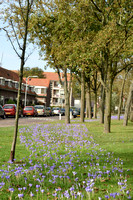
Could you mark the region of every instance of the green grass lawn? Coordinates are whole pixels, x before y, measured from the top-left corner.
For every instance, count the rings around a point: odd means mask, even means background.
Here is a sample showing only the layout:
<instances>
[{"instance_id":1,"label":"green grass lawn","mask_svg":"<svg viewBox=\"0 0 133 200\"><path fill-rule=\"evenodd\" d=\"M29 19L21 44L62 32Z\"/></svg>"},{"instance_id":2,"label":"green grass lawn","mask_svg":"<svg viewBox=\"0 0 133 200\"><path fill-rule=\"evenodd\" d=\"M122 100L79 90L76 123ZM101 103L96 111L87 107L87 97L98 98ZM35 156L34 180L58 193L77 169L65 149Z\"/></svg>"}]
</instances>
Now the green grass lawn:
<instances>
[{"instance_id":1,"label":"green grass lawn","mask_svg":"<svg viewBox=\"0 0 133 200\"><path fill-rule=\"evenodd\" d=\"M130 183L132 186L133 187L133 145L133 123L131 122L128 123L128 126L124 127L123 125L123 121L112 120L111 133L106 134L104 133L103 132L103 125L98 122L85 123L88 129L92 135L94 139L100 146L102 148L106 149L107 151L114 152L114 156L117 158L119 158L124 161L123 162L124 169L126 170L130 169L129 175Z\"/></svg>"},{"instance_id":2,"label":"green grass lawn","mask_svg":"<svg viewBox=\"0 0 133 200\"><path fill-rule=\"evenodd\" d=\"M132 160L133 152L133 123L129 122L128 127L123 127L122 121L112 120L111 133L107 134L103 133L103 125L96 121L90 122L86 122L82 125L78 120L72 121L73 126L71 127L62 124L54 123L47 124L27 127L20 127L20 132L18 135L15 158L16 158L15 164L10 165L7 163L10 156L10 152L14 131L14 127L1 128L0 133L0 199L26 199L24 200L33 199L68 199L70 194L70 199L89 199L93 200L108 199L126 199L132 197L133 199L133 158ZM121 183L125 181L127 179L127 187L120 196L115 195L119 188L117 182ZM19 168L23 175L18 174L14 177L13 173L9 178L2 174L4 169L8 174L11 167L13 171ZM111 173L110 170L118 168L118 172ZM99 172L106 168L106 169L100 178ZM15 192L10 192L8 188L15 188ZM29 184L33 184L33 190L30 191ZM24 197L18 197L18 193L20 195L24 193ZM111 193L116 196L109 197L107 196ZM126 191L130 191L130 195L126 195ZM38 165L34 170L31 167ZM88 172L91 174L88 180ZM2 187L3 182L7 183ZM80 193L81 193L85 196L81 197ZM95 186L93 186L93 181L95 182ZM90 144L87 143L90 139ZM32 192L35 195L32 197ZM105 172L108 171L109 175ZM21 138L21 143L20 140L20 134ZM90 187L91 182L92 180L92 184ZM39 188L37 192L37 187ZM42 178L43 184L41 181Z\"/></svg>"}]
</instances>

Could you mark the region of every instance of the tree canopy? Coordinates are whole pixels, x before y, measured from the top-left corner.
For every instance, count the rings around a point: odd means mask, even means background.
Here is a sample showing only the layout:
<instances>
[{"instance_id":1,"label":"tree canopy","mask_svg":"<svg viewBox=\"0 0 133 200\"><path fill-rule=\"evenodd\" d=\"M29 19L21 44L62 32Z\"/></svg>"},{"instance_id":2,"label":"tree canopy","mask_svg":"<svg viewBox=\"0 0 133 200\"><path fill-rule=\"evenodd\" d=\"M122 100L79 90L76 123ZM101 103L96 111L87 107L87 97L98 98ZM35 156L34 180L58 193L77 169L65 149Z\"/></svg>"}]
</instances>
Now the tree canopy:
<instances>
[{"instance_id":1,"label":"tree canopy","mask_svg":"<svg viewBox=\"0 0 133 200\"><path fill-rule=\"evenodd\" d=\"M41 68L37 67L29 68L31 67L24 67L23 74L24 77L33 76L38 76L38 78L44 78L44 76L43 72L44 72Z\"/></svg>"}]
</instances>

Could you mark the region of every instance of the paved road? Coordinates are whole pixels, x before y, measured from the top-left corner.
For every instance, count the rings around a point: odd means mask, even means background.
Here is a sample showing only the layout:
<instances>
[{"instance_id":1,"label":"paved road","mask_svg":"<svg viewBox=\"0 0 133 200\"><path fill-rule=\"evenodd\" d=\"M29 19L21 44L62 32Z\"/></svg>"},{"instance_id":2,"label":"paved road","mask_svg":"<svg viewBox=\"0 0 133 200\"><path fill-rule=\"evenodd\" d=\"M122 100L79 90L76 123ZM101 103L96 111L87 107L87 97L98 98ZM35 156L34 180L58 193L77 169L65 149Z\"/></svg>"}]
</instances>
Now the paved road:
<instances>
[{"instance_id":1,"label":"paved road","mask_svg":"<svg viewBox=\"0 0 133 200\"><path fill-rule=\"evenodd\" d=\"M59 116L53 116L51 117L25 117L19 118L19 125L22 125L33 124L47 122L48 120L48 122L52 121L56 121L59 120ZM4 127L13 126L15 125L15 119L10 117L11 118L1 119L0 117L0 127ZM65 119L65 117L63 116L61 116L61 120Z\"/></svg>"}]
</instances>

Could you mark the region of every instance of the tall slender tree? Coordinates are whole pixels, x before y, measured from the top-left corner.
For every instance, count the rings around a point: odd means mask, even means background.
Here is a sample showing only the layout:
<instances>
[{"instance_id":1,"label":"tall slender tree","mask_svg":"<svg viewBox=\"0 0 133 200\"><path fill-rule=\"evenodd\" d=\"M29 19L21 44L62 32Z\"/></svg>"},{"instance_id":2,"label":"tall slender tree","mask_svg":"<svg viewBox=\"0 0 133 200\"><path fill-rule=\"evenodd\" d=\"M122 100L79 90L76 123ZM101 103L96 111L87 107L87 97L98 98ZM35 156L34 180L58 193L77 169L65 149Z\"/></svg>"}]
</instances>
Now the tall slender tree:
<instances>
[{"instance_id":1,"label":"tall slender tree","mask_svg":"<svg viewBox=\"0 0 133 200\"><path fill-rule=\"evenodd\" d=\"M9 40L15 52L20 59L20 64L19 83L18 91L17 104L16 115L15 122L15 126L13 142L12 144L10 156L10 161L12 161L13 163L15 156L15 151L17 139L18 127L19 113L19 109L21 94L21 88L23 77L23 70L26 59L27 59L25 55L26 55L26 51L28 36L29 22L29 18L32 11L32 8L34 0L18 0L20 1L14 0L10 1L10 2L7 0L8 1L4 1L5 5L5 7L3 4L4 19L3 19L5 23L5 27L3 27L3 29L6 33ZM16 43L13 42L16 41Z\"/></svg>"}]
</instances>

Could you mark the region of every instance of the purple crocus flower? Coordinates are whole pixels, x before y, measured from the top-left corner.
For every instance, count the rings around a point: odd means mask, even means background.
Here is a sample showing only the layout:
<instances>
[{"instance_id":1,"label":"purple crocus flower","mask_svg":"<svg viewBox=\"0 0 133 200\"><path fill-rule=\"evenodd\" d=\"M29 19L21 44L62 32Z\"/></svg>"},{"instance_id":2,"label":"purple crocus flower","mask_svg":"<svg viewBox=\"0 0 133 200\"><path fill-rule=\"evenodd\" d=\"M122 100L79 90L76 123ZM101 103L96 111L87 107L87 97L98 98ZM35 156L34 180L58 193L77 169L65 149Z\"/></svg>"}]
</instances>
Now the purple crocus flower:
<instances>
[{"instance_id":1,"label":"purple crocus flower","mask_svg":"<svg viewBox=\"0 0 133 200\"><path fill-rule=\"evenodd\" d=\"M14 188L9 188L10 193L11 192L14 192Z\"/></svg>"},{"instance_id":2,"label":"purple crocus flower","mask_svg":"<svg viewBox=\"0 0 133 200\"><path fill-rule=\"evenodd\" d=\"M23 194L18 194L18 197L21 198L25 195Z\"/></svg>"},{"instance_id":3,"label":"purple crocus flower","mask_svg":"<svg viewBox=\"0 0 133 200\"><path fill-rule=\"evenodd\" d=\"M30 191L30 196L33 197L35 195L31 192Z\"/></svg>"}]
</instances>

